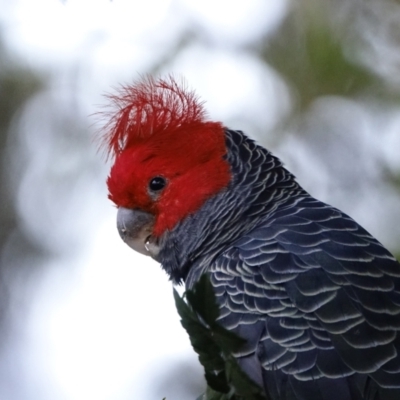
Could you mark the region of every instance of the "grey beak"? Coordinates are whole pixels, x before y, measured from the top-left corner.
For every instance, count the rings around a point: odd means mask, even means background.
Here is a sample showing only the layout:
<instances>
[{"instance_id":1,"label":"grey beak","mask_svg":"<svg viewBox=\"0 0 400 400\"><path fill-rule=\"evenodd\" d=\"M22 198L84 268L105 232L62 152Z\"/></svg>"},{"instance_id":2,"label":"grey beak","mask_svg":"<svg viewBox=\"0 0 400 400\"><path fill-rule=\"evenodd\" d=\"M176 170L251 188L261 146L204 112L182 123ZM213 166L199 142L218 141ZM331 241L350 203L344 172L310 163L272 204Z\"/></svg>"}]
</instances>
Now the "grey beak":
<instances>
[{"instance_id":1,"label":"grey beak","mask_svg":"<svg viewBox=\"0 0 400 400\"><path fill-rule=\"evenodd\" d=\"M134 250L145 255L154 257L158 254L153 254L153 252L158 252L158 248L154 244L154 239L151 237L155 220L152 214L139 210L120 207L117 214L117 229L123 241Z\"/></svg>"}]
</instances>

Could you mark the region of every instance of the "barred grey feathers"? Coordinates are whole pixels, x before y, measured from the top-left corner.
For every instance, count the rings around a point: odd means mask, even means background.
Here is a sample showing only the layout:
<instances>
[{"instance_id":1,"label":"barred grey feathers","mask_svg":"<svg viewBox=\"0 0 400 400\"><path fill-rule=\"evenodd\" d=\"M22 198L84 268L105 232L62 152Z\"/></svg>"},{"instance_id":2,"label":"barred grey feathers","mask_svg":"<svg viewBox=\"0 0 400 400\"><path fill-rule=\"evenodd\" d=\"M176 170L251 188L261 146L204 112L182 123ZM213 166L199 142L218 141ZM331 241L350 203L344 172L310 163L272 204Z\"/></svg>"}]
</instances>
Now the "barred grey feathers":
<instances>
[{"instance_id":1,"label":"barred grey feathers","mask_svg":"<svg viewBox=\"0 0 400 400\"><path fill-rule=\"evenodd\" d=\"M348 216L336 209L313 198L296 183L294 176L284 168L279 160L239 131L226 130L227 159L230 164L233 178L228 188L207 201L199 212L188 217L163 239L162 265L176 283L183 279L189 289L205 271L209 273L220 307L220 324L247 340L246 346L236 355L243 369L276 400L400 400L400 265L380 243Z\"/></svg>"}]
</instances>

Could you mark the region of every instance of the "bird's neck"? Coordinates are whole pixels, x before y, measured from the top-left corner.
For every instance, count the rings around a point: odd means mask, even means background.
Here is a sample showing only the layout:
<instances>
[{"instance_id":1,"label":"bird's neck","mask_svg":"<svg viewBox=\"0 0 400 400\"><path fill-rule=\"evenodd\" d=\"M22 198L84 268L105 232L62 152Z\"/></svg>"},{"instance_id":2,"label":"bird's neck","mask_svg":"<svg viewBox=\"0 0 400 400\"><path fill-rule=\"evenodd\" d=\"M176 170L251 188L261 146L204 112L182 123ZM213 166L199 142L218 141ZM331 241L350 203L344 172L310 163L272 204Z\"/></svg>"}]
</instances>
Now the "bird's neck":
<instances>
[{"instance_id":1,"label":"bird's neck","mask_svg":"<svg viewBox=\"0 0 400 400\"><path fill-rule=\"evenodd\" d=\"M245 234L267 219L274 211L291 203L291 199L307 193L296 183L294 176L285 169L280 161L264 148L259 146L239 131L226 130L227 160L231 166L232 179L227 187L205 202L197 212L188 216L171 231L164 234L160 240L161 249L160 254L160 262L174 283L186 282L186 286L190 287L208 267L215 257L231 245L241 236Z\"/></svg>"}]
</instances>

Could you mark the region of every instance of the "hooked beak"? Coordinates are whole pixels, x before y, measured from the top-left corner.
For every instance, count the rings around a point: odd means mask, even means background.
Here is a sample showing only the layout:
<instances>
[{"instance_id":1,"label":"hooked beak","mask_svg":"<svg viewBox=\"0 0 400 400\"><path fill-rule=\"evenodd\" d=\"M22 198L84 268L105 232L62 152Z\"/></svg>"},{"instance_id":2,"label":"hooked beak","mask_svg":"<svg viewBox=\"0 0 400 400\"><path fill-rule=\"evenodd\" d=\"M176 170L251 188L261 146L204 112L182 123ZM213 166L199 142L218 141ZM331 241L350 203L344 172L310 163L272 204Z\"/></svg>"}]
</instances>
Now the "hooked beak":
<instances>
[{"instance_id":1,"label":"hooked beak","mask_svg":"<svg viewBox=\"0 0 400 400\"><path fill-rule=\"evenodd\" d=\"M134 250L140 253L156 259L159 252L159 248L156 240L152 235L155 218L152 214L139 210L120 207L117 214L117 229L123 241Z\"/></svg>"}]
</instances>

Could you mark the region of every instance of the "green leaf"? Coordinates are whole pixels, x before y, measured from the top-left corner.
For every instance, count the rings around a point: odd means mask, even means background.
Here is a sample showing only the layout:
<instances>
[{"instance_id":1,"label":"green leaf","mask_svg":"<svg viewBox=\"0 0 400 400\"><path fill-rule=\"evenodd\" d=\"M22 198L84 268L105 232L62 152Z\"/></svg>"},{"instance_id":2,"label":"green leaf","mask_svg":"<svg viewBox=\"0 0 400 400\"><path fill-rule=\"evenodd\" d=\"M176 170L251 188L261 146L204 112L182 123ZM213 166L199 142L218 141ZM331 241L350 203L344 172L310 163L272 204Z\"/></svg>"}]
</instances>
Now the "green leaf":
<instances>
[{"instance_id":1,"label":"green leaf","mask_svg":"<svg viewBox=\"0 0 400 400\"><path fill-rule=\"evenodd\" d=\"M199 356L199 360L200 362L206 370L215 371L221 371L224 367L224 363L218 346L213 339L211 333L199 320L197 316L179 295L174 288L174 296L177 309L180 316L182 325L189 335L191 343L194 349Z\"/></svg>"},{"instance_id":2,"label":"green leaf","mask_svg":"<svg viewBox=\"0 0 400 400\"><path fill-rule=\"evenodd\" d=\"M208 384L210 388L214 389L216 391L220 394L224 394L229 392L229 386L226 378L225 373L223 370L216 374L211 373L206 370L205 373L205 377Z\"/></svg>"},{"instance_id":3,"label":"green leaf","mask_svg":"<svg viewBox=\"0 0 400 400\"><path fill-rule=\"evenodd\" d=\"M226 394L222 394L213 390L209 387L208 387L205 393L204 393L195 400L227 400L228 398Z\"/></svg>"},{"instance_id":4,"label":"green leaf","mask_svg":"<svg viewBox=\"0 0 400 400\"><path fill-rule=\"evenodd\" d=\"M213 336L214 340L221 349L225 355L229 355L230 353L239 351L242 346L247 342L245 340L234 333L228 330L217 324L213 324Z\"/></svg>"},{"instance_id":5,"label":"green leaf","mask_svg":"<svg viewBox=\"0 0 400 400\"><path fill-rule=\"evenodd\" d=\"M339 26L332 23L326 2L314 1L305 1L298 7L293 7L291 11L273 38L266 42L261 51L262 57L267 64L273 66L287 81L293 90L298 109L303 112L315 99L321 96L333 95L349 97L383 86L383 82L359 62L358 63L355 56L358 43L349 40L345 34L346 26Z\"/></svg>"},{"instance_id":6,"label":"green leaf","mask_svg":"<svg viewBox=\"0 0 400 400\"><path fill-rule=\"evenodd\" d=\"M181 319L181 323L189 335L191 343L199 357L199 361L203 365L208 386L207 391L196 400L267 400L262 389L243 372L233 354L239 351L246 341L218 324L219 309L211 282L206 274L201 277L192 290L186 291L183 297L187 299L186 303L174 289L174 296L177 309Z\"/></svg>"},{"instance_id":7,"label":"green leaf","mask_svg":"<svg viewBox=\"0 0 400 400\"><path fill-rule=\"evenodd\" d=\"M213 325L218 317L219 313L219 308L218 308L213 288L207 275L203 274L195 286L192 291L187 291L186 294L188 301L195 312L199 314L206 324Z\"/></svg>"},{"instance_id":8,"label":"green leaf","mask_svg":"<svg viewBox=\"0 0 400 400\"><path fill-rule=\"evenodd\" d=\"M249 378L245 372L241 369L238 363L234 357L230 357L226 363L226 369L227 373L228 381L231 382L235 392L237 394L237 398L242 398L248 400L265 400L266 398L263 392L259 386Z\"/></svg>"}]
</instances>

